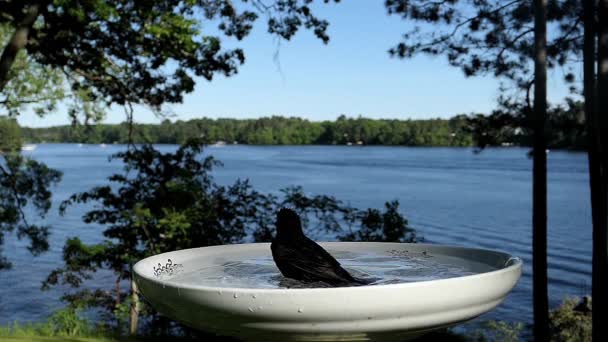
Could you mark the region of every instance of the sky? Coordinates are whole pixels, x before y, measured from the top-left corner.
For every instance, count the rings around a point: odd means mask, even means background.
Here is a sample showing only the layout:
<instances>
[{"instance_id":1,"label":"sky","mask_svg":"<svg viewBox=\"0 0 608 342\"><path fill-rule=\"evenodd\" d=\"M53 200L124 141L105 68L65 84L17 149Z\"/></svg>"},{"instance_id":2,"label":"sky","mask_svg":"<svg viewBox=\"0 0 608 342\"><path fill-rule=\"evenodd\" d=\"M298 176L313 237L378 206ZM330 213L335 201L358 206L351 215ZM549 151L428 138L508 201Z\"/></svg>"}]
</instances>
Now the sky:
<instances>
[{"instance_id":1,"label":"sky","mask_svg":"<svg viewBox=\"0 0 608 342\"><path fill-rule=\"evenodd\" d=\"M345 0L337 4L315 6L316 14L330 22L329 30L330 41L326 46L309 31L302 30L290 41L278 41L266 32L266 22L261 16L252 32L243 42L223 41L226 47L242 47L246 56L246 63L240 67L238 74L231 77L216 76L211 82L199 78L194 92L185 96L183 103L166 107L175 115L170 120L185 120L202 117L256 118L270 115L296 116L316 121L333 120L340 115L404 119L445 118L464 113L487 113L495 108L498 95L499 81L492 77L465 78L461 70L448 65L444 56L435 57L419 56L413 59L402 60L390 57L387 50L399 42L401 35L408 30L409 24L397 17L387 15L382 1ZM69 118L61 106L56 112L40 118L27 110L17 119L22 126L38 127L69 124ZM561 81L563 76L558 72L549 72L548 95L550 102L559 102L569 93ZM135 108L135 121L145 123L157 123L163 120L144 108ZM125 115L121 107L111 107L104 122L117 123L124 121Z\"/></svg>"}]
</instances>

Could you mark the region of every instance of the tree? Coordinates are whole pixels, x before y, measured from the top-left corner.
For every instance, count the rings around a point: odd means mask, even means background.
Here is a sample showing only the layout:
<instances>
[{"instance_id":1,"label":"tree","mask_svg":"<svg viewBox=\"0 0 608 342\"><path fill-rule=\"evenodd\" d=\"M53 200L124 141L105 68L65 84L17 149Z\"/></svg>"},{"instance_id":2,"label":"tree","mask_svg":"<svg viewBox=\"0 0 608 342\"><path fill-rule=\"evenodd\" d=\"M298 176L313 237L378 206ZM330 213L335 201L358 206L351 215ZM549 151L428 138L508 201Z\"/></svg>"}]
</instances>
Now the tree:
<instances>
[{"instance_id":1,"label":"tree","mask_svg":"<svg viewBox=\"0 0 608 342\"><path fill-rule=\"evenodd\" d=\"M534 85L533 61L535 56L534 33L534 10L532 1L518 0L501 1L495 0L466 1L462 0L429 1L417 0L386 0L385 4L389 14L399 16L414 23L414 27L403 35L403 40L388 51L393 57L410 58L420 54L435 56L445 55L450 65L460 68L466 76L492 75L502 80L501 95L498 99L499 109L489 117L478 116L469 121L469 131L473 131L476 142L480 147L500 141L500 136L514 131L523 132L524 137L531 133L534 125L531 93ZM581 2L573 0L551 0L547 6L547 23L552 29L552 34L546 45L546 65L548 69L563 68L564 80L575 95L579 89L575 86L577 62L582 58L583 34L583 15Z\"/></svg>"},{"instance_id":2,"label":"tree","mask_svg":"<svg viewBox=\"0 0 608 342\"><path fill-rule=\"evenodd\" d=\"M0 211L0 248L2 244L4 234L16 231L19 239L26 237L30 239L31 245L27 248L36 256L48 248L47 237L49 233L49 226L30 225L23 209L28 203L32 203L42 218L49 211L51 195L50 188L61 180L61 173L42 164L19 155L22 142L21 132L15 118L24 108L28 107L40 116L54 109L58 102L69 98L68 110L74 119L77 111L88 117L99 117L99 105L85 103L88 95L85 91L68 93L64 88L62 74L50 67L39 64L26 54L24 50L19 50L11 57L12 67L6 71L5 80L1 83L0 100L0 202L3 207ZM15 30L4 20L0 20L0 45L12 49L16 43L10 44L12 36L21 36L20 30ZM1 258L0 268L8 268L12 264L5 258ZM6 62L6 57L3 61L0 57L0 63ZM9 6L5 2L1 6Z\"/></svg>"},{"instance_id":3,"label":"tree","mask_svg":"<svg viewBox=\"0 0 608 342\"><path fill-rule=\"evenodd\" d=\"M211 80L215 74L233 75L246 57L241 49L222 50L219 34L242 40L250 31L260 12L268 16L268 32L289 40L301 26L311 30L325 43L329 38L326 33L328 23L314 16L310 8L311 0L277 0L273 6L266 6L259 0L239 2L246 9L240 9L230 0L171 0L151 1L117 0L25 0L20 1L0 1L0 97L0 108L13 118L27 105L41 116L54 109L59 101L70 99L69 114L76 128L79 116L84 116L84 123L101 118L104 107L114 104L124 106L130 127L132 127L133 105L144 105L160 113L163 104L180 102L184 94L194 90L195 76ZM14 216L12 209L20 211L27 197L50 199L47 186L59 180L55 171L46 169L41 164L18 157L10 160L5 157L0 164L0 174L3 178L0 200L8 202L11 212L1 217L0 225L27 224L25 215ZM42 234L32 225L30 229L19 229L19 236L31 234L32 240L44 239L47 233ZM217 23L218 35L205 35L201 25L203 21ZM34 185L28 189L18 189L10 185L25 179L26 174ZM129 142L133 132L129 129Z\"/></svg>"},{"instance_id":4,"label":"tree","mask_svg":"<svg viewBox=\"0 0 608 342\"><path fill-rule=\"evenodd\" d=\"M608 286L608 141L606 137L608 130L608 99L606 95L608 91L608 1L600 0L598 6L598 54L597 69L598 77L596 94L601 95L597 97L596 123L599 128L596 132L601 138L599 147L602 179L599 188L602 199L594 206L598 213L599 218L597 226L594 226L594 268L593 273L594 277L593 290L596 305L601 306L593 315L594 326L593 337L597 340L608 339L608 328L602 321L602 317L608 314L608 294L604 291Z\"/></svg>"},{"instance_id":5,"label":"tree","mask_svg":"<svg viewBox=\"0 0 608 342\"><path fill-rule=\"evenodd\" d=\"M21 147L21 138L20 129L15 119L0 117L0 177L0 270L12 267L10 261L2 255L2 246L5 234L16 231L19 239L26 237L31 241L28 249L32 254L37 255L48 249L47 237L49 226L29 224L23 209L30 202L41 217L45 216L51 206L50 199L51 195L49 188L60 181L61 173L55 170L47 168L44 164L25 158L19 154Z\"/></svg>"},{"instance_id":6,"label":"tree","mask_svg":"<svg viewBox=\"0 0 608 342\"><path fill-rule=\"evenodd\" d=\"M416 242L417 238L414 230L408 227L408 222L398 211L399 201L385 202L385 207L386 211L383 214L380 210L371 208L360 213L361 226L358 230L349 232L339 237L340 241L368 241L385 242L389 241L394 242Z\"/></svg>"},{"instance_id":7,"label":"tree","mask_svg":"<svg viewBox=\"0 0 608 342\"><path fill-rule=\"evenodd\" d=\"M409 58L418 54L435 55L445 55L450 64L461 69L467 76L488 74L514 81L517 86L523 89L529 89L533 76L532 62L534 55L534 10L532 2L523 0L502 1L498 0L482 0L476 1L450 0L429 2L421 0L386 0L385 4L389 14L400 16L415 23L414 27L403 35L403 40L389 50L390 55L401 58ZM549 1L547 9L547 20L555 29L555 34L547 44L547 68L564 67L567 71L563 79L571 83L576 77L571 71L576 67L572 61L582 56L582 8L579 1L571 0Z\"/></svg>"},{"instance_id":8,"label":"tree","mask_svg":"<svg viewBox=\"0 0 608 342\"><path fill-rule=\"evenodd\" d=\"M3 161L0 165L0 271L11 266L10 262L1 255L3 237L6 232L11 232L16 230L18 238L26 237L30 239L29 251L36 255L48 249L48 226L29 224L23 209L30 203L36 208L39 216L44 217L51 205L50 199L51 195L49 188L60 181L61 173L33 160L27 159L14 152L4 154Z\"/></svg>"},{"instance_id":9,"label":"tree","mask_svg":"<svg viewBox=\"0 0 608 342\"><path fill-rule=\"evenodd\" d=\"M219 141L232 142L236 139L242 144L273 144L284 145L329 144L338 143L337 138L342 143L346 143L344 134L367 145L411 145L416 143L428 146L472 146L472 133L467 131L468 117L461 115L448 120L444 119L410 120L394 120L358 118L332 122L313 122L298 118L277 116L254 119L214 119L204 118L172 122L165 120L159 125L139 124L130 125L126 122L117 125L105 124L47 127L49 128L24 128L23 135L29 141L100 143L176 143L180 144L192 138L204 137L207 142L212 143ZM572 147L571 131L559 125L570 122L570 116L575 114L570 107L562 110L560 106L560 124L555 127L555 144L565 144L565 147ZM504 139L509 139L515 134L505 134ZM128 135L131 127L134 134ZM417 128L414 134L413 126Z\"/></svg>"},{"instance_id":10,"label":"tree","mask_svg":"<svg viewBox=\"0 0 608 342\"><path fill-rule=\"evenodd\" d=\"M451 65L461 68L466 76L470 76L489 73L512 82L523 95L503 96L499 101L508 112L496 116L501 122L489 125L496 127L521 125L532 130L534 167L533 176L533 247L535 338L540 341L546 340L548 332L546 237L546 159L545 125L547 109L546 90L546 68L562 67L566 69L565 82L574 82L573 64L568 61L582 55L583 14L581 4L574 0L555 1L537 0L533 2L520 0L507 1L485 0L470 2L451 0L433 2L413 0L385 0L389 14L397 14L418 24L404 35L403 41L389 51L394 57L407 58L420 53L431 55L445 54ZM548 24L554 25L557 34L551 41L547 41L546 28ZM534 106L530 100L530 93L534 86Z\"/></svg>"},{"instance_id":11,"label":"tree","mask_svg":"<svg viewBox=\"0 0 608 342\"><path fill-rule=\"evenodd\" d=\"M39 63L23 49L19 49L11 60L12 65L0 83L0 115L15 117L27 107L41 117L54 110L59 102L66 102L69 116L73 122L77 122L80 116L86 122L92 121L97 122L103 117L104 107L97 102L90 101L90 94L86 89L72 90L66 87L66 79L64 74L59 70L50 66ZM5 46L5 57L8 49L17 43L11 44L12 38L19 33L8 23L0 20L0 46Z\"/></svg>"},{"instance_id":12,"label":"tree","mask_svg":"<svg viewBox=\"0 0 608 342\"><path fill-rule=\"evenodd\" d=\"M150 2L127 0L27 0L3 2L0 7L0 23L12 27L13 33L3 49L0 59L0 91L5 87L21 51L25 50L30 57L41 66L48 67L63 73L73 90L87 89L92 100L118 105L143 104L159 111L162 104L181 102L184 93L192 92L195 82L194 77L202 77L211 80L215 74L233 75L245 57L241 49L223 50L218 36L204 34L201 23L217 21L220 34L240 40L248 35L259 12L268 15L268 31L289 40L301 26L311 29L325 43L329 38L326 33L328 23L314 16L310 8L310 0L279 0L272 6L266 6L260 1L242 1L242 10L231 0L166 0Z\"/></svg>"},{"instance_id":13,"label":"tree","mask_svg":"<svg viewBox=\"0 0 608 342\"><path fill-rule=\"evenodd\" d=\"M330 196L307 196L300 187L282 189L283 199L255 191L247 181L238 181L228 186L220 186L213 181L209 171L219 163L211 157L199 159L202 148L200 141L189 141L172 153L161 153L149 145L114 155L124 162L124 172L110 177L111 185L100 186L83 193L75 194L61 206L62 213L74 203L91 203L99 205L83 216L84 223L97 223L105 226L103 242L89 245L83 243L76 237L68 239L63 250L64 265L51 273L45 282L45 286L64 284L74 289L63 298L69 302L103 309L108 320L116 322L117 329L123 329L126 312L130 312L130 332L135 333L140 312L153 319L157 315L148 307L140 304L135 284L132 280L131 267L137 261L148 256L180 249L248 241L270 241L276 213L283 206L290 206L302 215L303 225L310 235L332 232L344 240L371 239L375 241L415 241L415 234L398 211L398 202L387 203L385 214L372 208L364 211L353 208ZM114 290L93 290L80 287L95 272L102 269L110 270L116 278Z\"/></svg>"},{"instance_id":14,"label":"tree","mask_svg":"<svg viewBox=\"0 0 608 342\"><path fill-rule=\"evenodd\" d=\"M22 141L20 128L16 120L3 117L0 117L0 153L7 152L13 152L21 150Z\"/></svg>"},{"instance_id":15,"label":"tree","mask_svg":"<svg viewBox=\"0 0 608 342\"><path fill-rule=\"evenodd\" d=\"M592 321L593 333L593 339L600 341L608 338L608 329L601 318L608 316L608 295L604 292L608 285L608 159L608 140L604 137L608 127L608 120L605 115L608 110L608 103L604 94L608 93L608 28L605 22L608 18L608 3L604 1L585 0L584 5L585 24L584 47L584 83L585 111L588 133L588 151L593 230L593 271L592 292L594 304Z\"/></svg>"},{"instance_id":16,"label":"tree","mask_svg":"<svg viewBox=\"0 0 608 342\"><path fill-rule=\"evenodd\" d=\"M534 93L533 142L533 288L534 310L534 336L536 341L546 341L549 337L548 277L547 252L547 166L545 130L547 110L547 0L534 0L534 54Z\"/></svg>"}]
</instances>

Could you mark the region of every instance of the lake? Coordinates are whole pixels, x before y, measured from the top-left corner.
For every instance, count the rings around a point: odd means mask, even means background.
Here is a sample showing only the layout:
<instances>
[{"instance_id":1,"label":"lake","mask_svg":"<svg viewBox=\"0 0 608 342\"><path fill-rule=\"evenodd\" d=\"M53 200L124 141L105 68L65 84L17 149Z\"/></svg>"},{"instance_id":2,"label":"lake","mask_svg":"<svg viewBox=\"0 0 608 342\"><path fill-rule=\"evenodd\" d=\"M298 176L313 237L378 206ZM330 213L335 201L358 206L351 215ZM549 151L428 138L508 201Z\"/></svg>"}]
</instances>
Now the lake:
<instances>
[{"instance_id":1,"label":"lake","mask_svg":"<svg viewBox=\"0 0 608 342\"><path fill-rule=\"evenodd\" d=\"M278 193L279 189L292 185L301 185L309 194L331 194L356 206L382 208L386 201L399 199L401 211L425 242L502 250L522 258L524 262L523 276L505 302L481 319L499 319L532 322L531 235L531 193L532 161L527 157L528 149L520 148L489 149L477 155L467 148L435 148L328 146L235 146L209 147L205 153L211 154L224 163L223 167L214 169L213 174L218 183L229 184L240 178L249 178L256 189L269 193ZM16 321L33 321L45 319L51 311L63 306L59 299L63 290L58 288L43 292L39 290L41 282L51 270L60 265L63 244L68 237L77 236L87 243L101 241L102 227L82 223L81 216L88 208L84 206L72 206L62 218L58 213L58 205L73 193L87 190L94 186L105 184L107 176L120 171L120 162L108 162L108 156L126 147L118 144L109 146L64 144L44 144L26 154L64 172L63 180L54 190L53 207L43 222L52 226L49 252L37 257L31 256L24 247L28 241L18 241L9 234L4 245L4 253L13 263L13 270L0 272L0 325ZM549 281L550 305L557 306L565 296L580 296L591 292L591 218L586 154L552 150L548 155L549 263ZM100 285L114 281L110 274L101 274L96 280ZM163 151L175 150L175 146L158 146Z\"/></svg>"}]
</instances>

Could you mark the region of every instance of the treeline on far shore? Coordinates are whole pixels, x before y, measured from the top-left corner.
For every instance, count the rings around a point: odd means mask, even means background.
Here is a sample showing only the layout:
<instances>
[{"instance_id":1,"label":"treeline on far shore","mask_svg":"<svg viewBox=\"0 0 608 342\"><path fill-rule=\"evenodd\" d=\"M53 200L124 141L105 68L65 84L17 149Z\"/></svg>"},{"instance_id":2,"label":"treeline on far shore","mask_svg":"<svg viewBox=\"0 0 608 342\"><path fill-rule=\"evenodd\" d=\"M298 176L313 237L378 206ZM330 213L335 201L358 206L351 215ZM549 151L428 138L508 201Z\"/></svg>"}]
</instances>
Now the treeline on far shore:
<instances>
[{"instance_id":1,"label":"treeline on far shore","mask_svg":"<svg viewBox=\"0 0 608 342\"><path fill-rule=\"evenodd\" d=\"M45 128L21 128L22 141L33 143L89 143L93 144L128 143L130 135L133 143L181 144L193 137L203 138L208 143L271 145L307 145L311 144L324 145L388 145L411 146L473 146L480 135L493 135L489 145L516 146L528 146L530 139L525 129L515 128L501 128L499 133L490 128L475 125L484 115L458 115L448 119L405 120L357 118L340 117L334 121L315 122L300 118L275 116L256 119L217 119L203 118L186 121L175 121L165 120L160 124L134 124L130 131L128 123L115 124L77 125L58 126ZM567 124L555 125L556 129L549 129L549 147L579 149L583 147L585 139L582 135L584 123L567 122Z\"/></svg>"},{"instance_id":2,"label":"treeline on far shore","mask_svg":"<svg viewBox=\"0 0 608 342\"><path fill-rule=\"evenodd\" d=\"M451 119L409 120L382 120L362 118L349 118L342 116L336 120L319 122L293 117L272 116L255 119L217 119L203 118L186 121L174 121L165 120L160 124L133 124L132 138L135 143L155 143L180 144L193 137L203 138L210 143L218 142L263 145L302 145L317 144L321 145L340 144L391 145L426 146L468 146L472 144L471 134L465 133L466 120L464 116L458 116ZM43 128L22 128L23 140L30 142L115 143L125 143L129 141L129 125L125 123L109 125L109 124L62 126Z\"/></svg>"}]
</instances>

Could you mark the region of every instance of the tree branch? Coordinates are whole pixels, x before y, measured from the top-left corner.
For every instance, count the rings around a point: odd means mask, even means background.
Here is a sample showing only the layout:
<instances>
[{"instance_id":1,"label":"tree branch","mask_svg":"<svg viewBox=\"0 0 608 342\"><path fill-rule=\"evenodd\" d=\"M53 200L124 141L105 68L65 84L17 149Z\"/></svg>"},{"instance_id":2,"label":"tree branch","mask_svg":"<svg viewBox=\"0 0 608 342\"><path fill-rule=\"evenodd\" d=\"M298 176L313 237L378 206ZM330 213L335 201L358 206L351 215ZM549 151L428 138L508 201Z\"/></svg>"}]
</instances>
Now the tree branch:
<instances>
[{"instance_id":1,"label":"tree branch","mask_svg":"<svg viewBox=\"0 0 608 342\"><path fill-rule=\"evenodd\" d=\"M63 98L64 97L40 97L42 98L26 99L18 99L14 100L16 102L20 104L28 104L37 103L45 101L56 100ZM13 100L9 100L8 97L0 101L0 105L5 105L13 101Z\"/></svg>"},{"instance_id":2,"label":"tree branch","mask_svg":"<svg viewBox=\"0 0 608 342\"><path fill-rule=\"evenodd\" d=\"M440 43L444 43L456 35L459 30L465 25L473 21L482 17L478 12L478 15L468 18L456 24L451 32L438 38L437 38L430 42L425 44L422 44L418 47L423 47L421 48L432 46ZM506 8L518 3L523 0L514 0L484 14L485 15L496 13L501 11Z\"/></svg>"},{"instance_id":3,"label":"tree branch","mask_svg":"<svg viewBox=\"0 0 608 342\"><path fill-rule=\"evenodd\" d=\"M2 91L8 82L8 74L12 66L19 51L27 45L29 33L35 22L42 10L44 2L39 0L30 5L21 21L17 23L15 31L5 47L0 58L0 91Z\"/></svg>"},{"instance_id":4,"label":"tree branch","mask_svg":"<svg viewBox=\"0 0 608 342\"><path fill-rule=\"evenodd\" d=\"M16 204L16 207L18 211L22 221L25 226L29 228L30 226L28 222L25 214L23 211L21 203L21 199L15 183L15 177L13 173L7 171L0 164L0 171L7 179L9 186L11 190L11 194Z\"/></svg>"}]
</instances>

